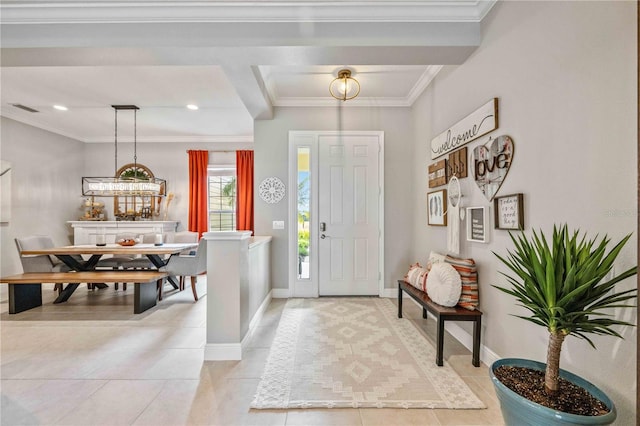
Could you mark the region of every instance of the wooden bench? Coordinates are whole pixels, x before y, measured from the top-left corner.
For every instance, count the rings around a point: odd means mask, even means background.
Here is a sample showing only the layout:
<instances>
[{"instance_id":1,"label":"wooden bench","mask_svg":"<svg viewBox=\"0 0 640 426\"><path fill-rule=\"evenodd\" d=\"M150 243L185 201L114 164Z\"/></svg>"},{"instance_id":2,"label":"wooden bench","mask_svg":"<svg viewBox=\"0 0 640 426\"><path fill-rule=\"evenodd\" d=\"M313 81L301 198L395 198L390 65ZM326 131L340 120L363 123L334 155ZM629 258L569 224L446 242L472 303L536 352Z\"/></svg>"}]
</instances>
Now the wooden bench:
<instances>
[{"instance_id":1,"label":"wooden bench","mask_svg":"<svg viewBox=\"0 0 640 426\"><path fill-rule=\"evenodd\" d=\"M41 283L68 283L53 303L61 303L66 301L81 283L104 282L135 282L134 293L134 314L140 313L156 305L157 291L157 286L161 285L163 278L167 277L167 273L155 270L135 271L120 271L103 271L63 272L48 272L26 273L0 278L0 283L5 283L9 285L9 313L13 314L25 311L42 305L42 298Z\"/></svg>"},{"instance_id":2,"label":"wooden bench","mask_svg":"<svg viewBox=\"0 0 640 426\"><path fill-rule=\"evenodd\" d=\"M481 320L482 312L478 310L469 310L458 306L452 307L447 307L436 304L430 299L426 293L416 288L402 280L398 280L398 317L402 319L402 313L403 291L413 298L423 309L423 318L427 319L427 311L436 317L437 323L437 348L436 363L439 367L443 365L444 327L446 321L469 321L473 322L473 340L472 363L475 367L479 367L480 363L479 350L480 352Z\"/></svg>"}]
</instances>

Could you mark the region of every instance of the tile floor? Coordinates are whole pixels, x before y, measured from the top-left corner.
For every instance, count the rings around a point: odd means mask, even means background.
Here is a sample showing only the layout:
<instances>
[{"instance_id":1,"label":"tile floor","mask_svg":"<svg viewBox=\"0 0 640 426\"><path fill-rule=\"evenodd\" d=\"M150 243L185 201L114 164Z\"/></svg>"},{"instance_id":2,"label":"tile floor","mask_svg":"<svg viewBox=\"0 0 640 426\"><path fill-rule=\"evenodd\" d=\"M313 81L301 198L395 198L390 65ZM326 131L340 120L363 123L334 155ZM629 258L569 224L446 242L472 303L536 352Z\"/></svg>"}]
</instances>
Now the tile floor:
<instances>
[{"instance_id":1,"label":"tile floor","mask_svg":"<svg viewBox=\"0 0 640 426\"><path fill-rule=\"evenodd\" d=\"M132 315L133 289L126 292L110 289L91 291L80 287L66 304L52 305L54 294L49 287L43 291L44 307L9 316L5 292L0 306L1 350L0 366L1 390L0 425L328 425L496 425L503 424L496 398L485 366L475 368L471 366L470 353L455 340L448 338L445 343L445 358L487 406L487 410L359 409L252 410L249 406L263 369L285 300L274 299L253 335L243 361L203 362L203 350L205 339L206 297L194 304L190 291L168 291L164 300L155 308L140 315ZM420 309L412 303L405 303L405 317L412 319L433 343L435 333L434 321L422 321ZM203 278L199 284L200 295L207 289Z\"/></svg>"}]
</instances>

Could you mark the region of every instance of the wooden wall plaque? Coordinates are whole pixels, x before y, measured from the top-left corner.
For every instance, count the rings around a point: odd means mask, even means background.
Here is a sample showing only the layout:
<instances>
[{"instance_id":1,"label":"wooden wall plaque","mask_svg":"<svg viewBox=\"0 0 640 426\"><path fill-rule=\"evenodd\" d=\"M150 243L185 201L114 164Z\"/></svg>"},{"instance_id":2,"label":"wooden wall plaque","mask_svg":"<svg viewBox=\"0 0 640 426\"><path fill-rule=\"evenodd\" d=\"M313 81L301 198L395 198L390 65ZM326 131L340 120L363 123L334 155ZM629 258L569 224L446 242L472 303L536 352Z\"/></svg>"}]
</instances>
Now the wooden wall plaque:
<instances>
[{"instance_id":1,"label":"wooden wall plaque","mask_svg":"<svg viewBox=\"0 0 640 426\"><path fill-rule=\"evenodd\" d=\"M428 166L428 184L429 188L432 188L444 185L446 184L448 179L447 174L447 160L443 159L432 164Z\"/></svg>"},{"instance_id":2,"label":"wooden wall plaque","mask_svg":"<svg viewBox=\"0 0 640 426\"><path fill-rule=\"evenodd\" d=\"M460 179L462 178L466 178L468 174L467 159L467 147L464 147L449 154L448 158L447 169L447 180L451 179L451 177L455 176Z\"/></svg>"}]
</instances>

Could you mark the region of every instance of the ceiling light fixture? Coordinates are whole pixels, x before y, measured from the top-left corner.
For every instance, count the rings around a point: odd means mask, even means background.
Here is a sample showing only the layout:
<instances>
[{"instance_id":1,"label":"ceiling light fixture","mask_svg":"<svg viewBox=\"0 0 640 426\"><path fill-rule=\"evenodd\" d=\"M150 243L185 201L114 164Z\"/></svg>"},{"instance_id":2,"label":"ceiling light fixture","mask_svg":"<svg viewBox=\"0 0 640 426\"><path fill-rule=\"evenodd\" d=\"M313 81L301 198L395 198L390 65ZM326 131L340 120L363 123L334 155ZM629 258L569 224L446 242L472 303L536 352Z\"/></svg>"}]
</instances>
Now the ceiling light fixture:
<instances>
[{"instance_id":1,"label":"ceiling light fixture","mask_svg":"<svg viewBox=\"0 0 640 426\"><path fill-rule=\"evenodd\" d=\"M53 105L53 108L60 111L66 111L69 109L65 106L61 105Z\"/></svg>"},{"instance_id":2,"label":"ceiling light fixture","mask_svg":"<svg viewBox=\"0 0 640 426\"><path fill-rule=\"evenodd\" d=\"M82 177L82 196L165 196L166 180L146 176L143 171L142 167L138 167L137 158L137 113L139 107L132 105L112 105L115 111L115 166L114 177ZM134 114L134 162L130 173L126 176L118 176L118 162L117 158L118 136L118 110L133 110Z\"/></svg>"},{"instance_id":3,"label":"ceiling light fixture","mask_svg":"<svg viewBox=\"0 0 640 426\"><path fill-rule=\"evenodd\" d=\"M185 107L190 110L194 110L194 111L199 109L200 108L196 105L194 104L190 104Z\"/></svg>"},{"instance_id":4,"label":"ceiling light fixture","mask_svg":"<svg viewBox=\"0 0 640 426\"><path fill-rule=\"evenodd\" d=\"M343 69L338 72L338 77L331 82L329 86L329 91L332 97L344 101L356 98L360 91L360 85L358 81L351 76L351 70L347 69Z\"/></svg>"}]
</instances>

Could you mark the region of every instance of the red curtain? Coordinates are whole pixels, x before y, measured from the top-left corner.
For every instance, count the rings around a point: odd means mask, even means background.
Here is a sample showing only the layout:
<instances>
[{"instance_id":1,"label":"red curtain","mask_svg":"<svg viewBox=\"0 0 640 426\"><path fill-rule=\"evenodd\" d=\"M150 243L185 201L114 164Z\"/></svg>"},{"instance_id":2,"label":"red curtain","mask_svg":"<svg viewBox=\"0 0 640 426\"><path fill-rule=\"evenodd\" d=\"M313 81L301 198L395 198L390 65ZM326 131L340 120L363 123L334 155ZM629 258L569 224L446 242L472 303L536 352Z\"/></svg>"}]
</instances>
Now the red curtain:
<instances>
[{"instance_id":1,"label":"red curtain","mask_svg":"<svg viewBox=\"0 0 640 426\"><path fill-rule=\"evenodd\" d=\"M208 232L208 202L207 198L208 191L207 187L208 179L208 151L192 150L188 150L189 160L189 211L188 230L198 232L200 238L204 232Z\"/></svg>"},{"instance_id":2,"label":"red curtain","mask_svg":"<svg viewBox=\"0 0 640 426\"><path fill-rule=\"evenodd\" d=\"M247 230L254 231L253 191L254 183L254 155L253 151L247 150L242 151L236 151L237 195L236 230Z\"/></svg>"}]
</instances>

